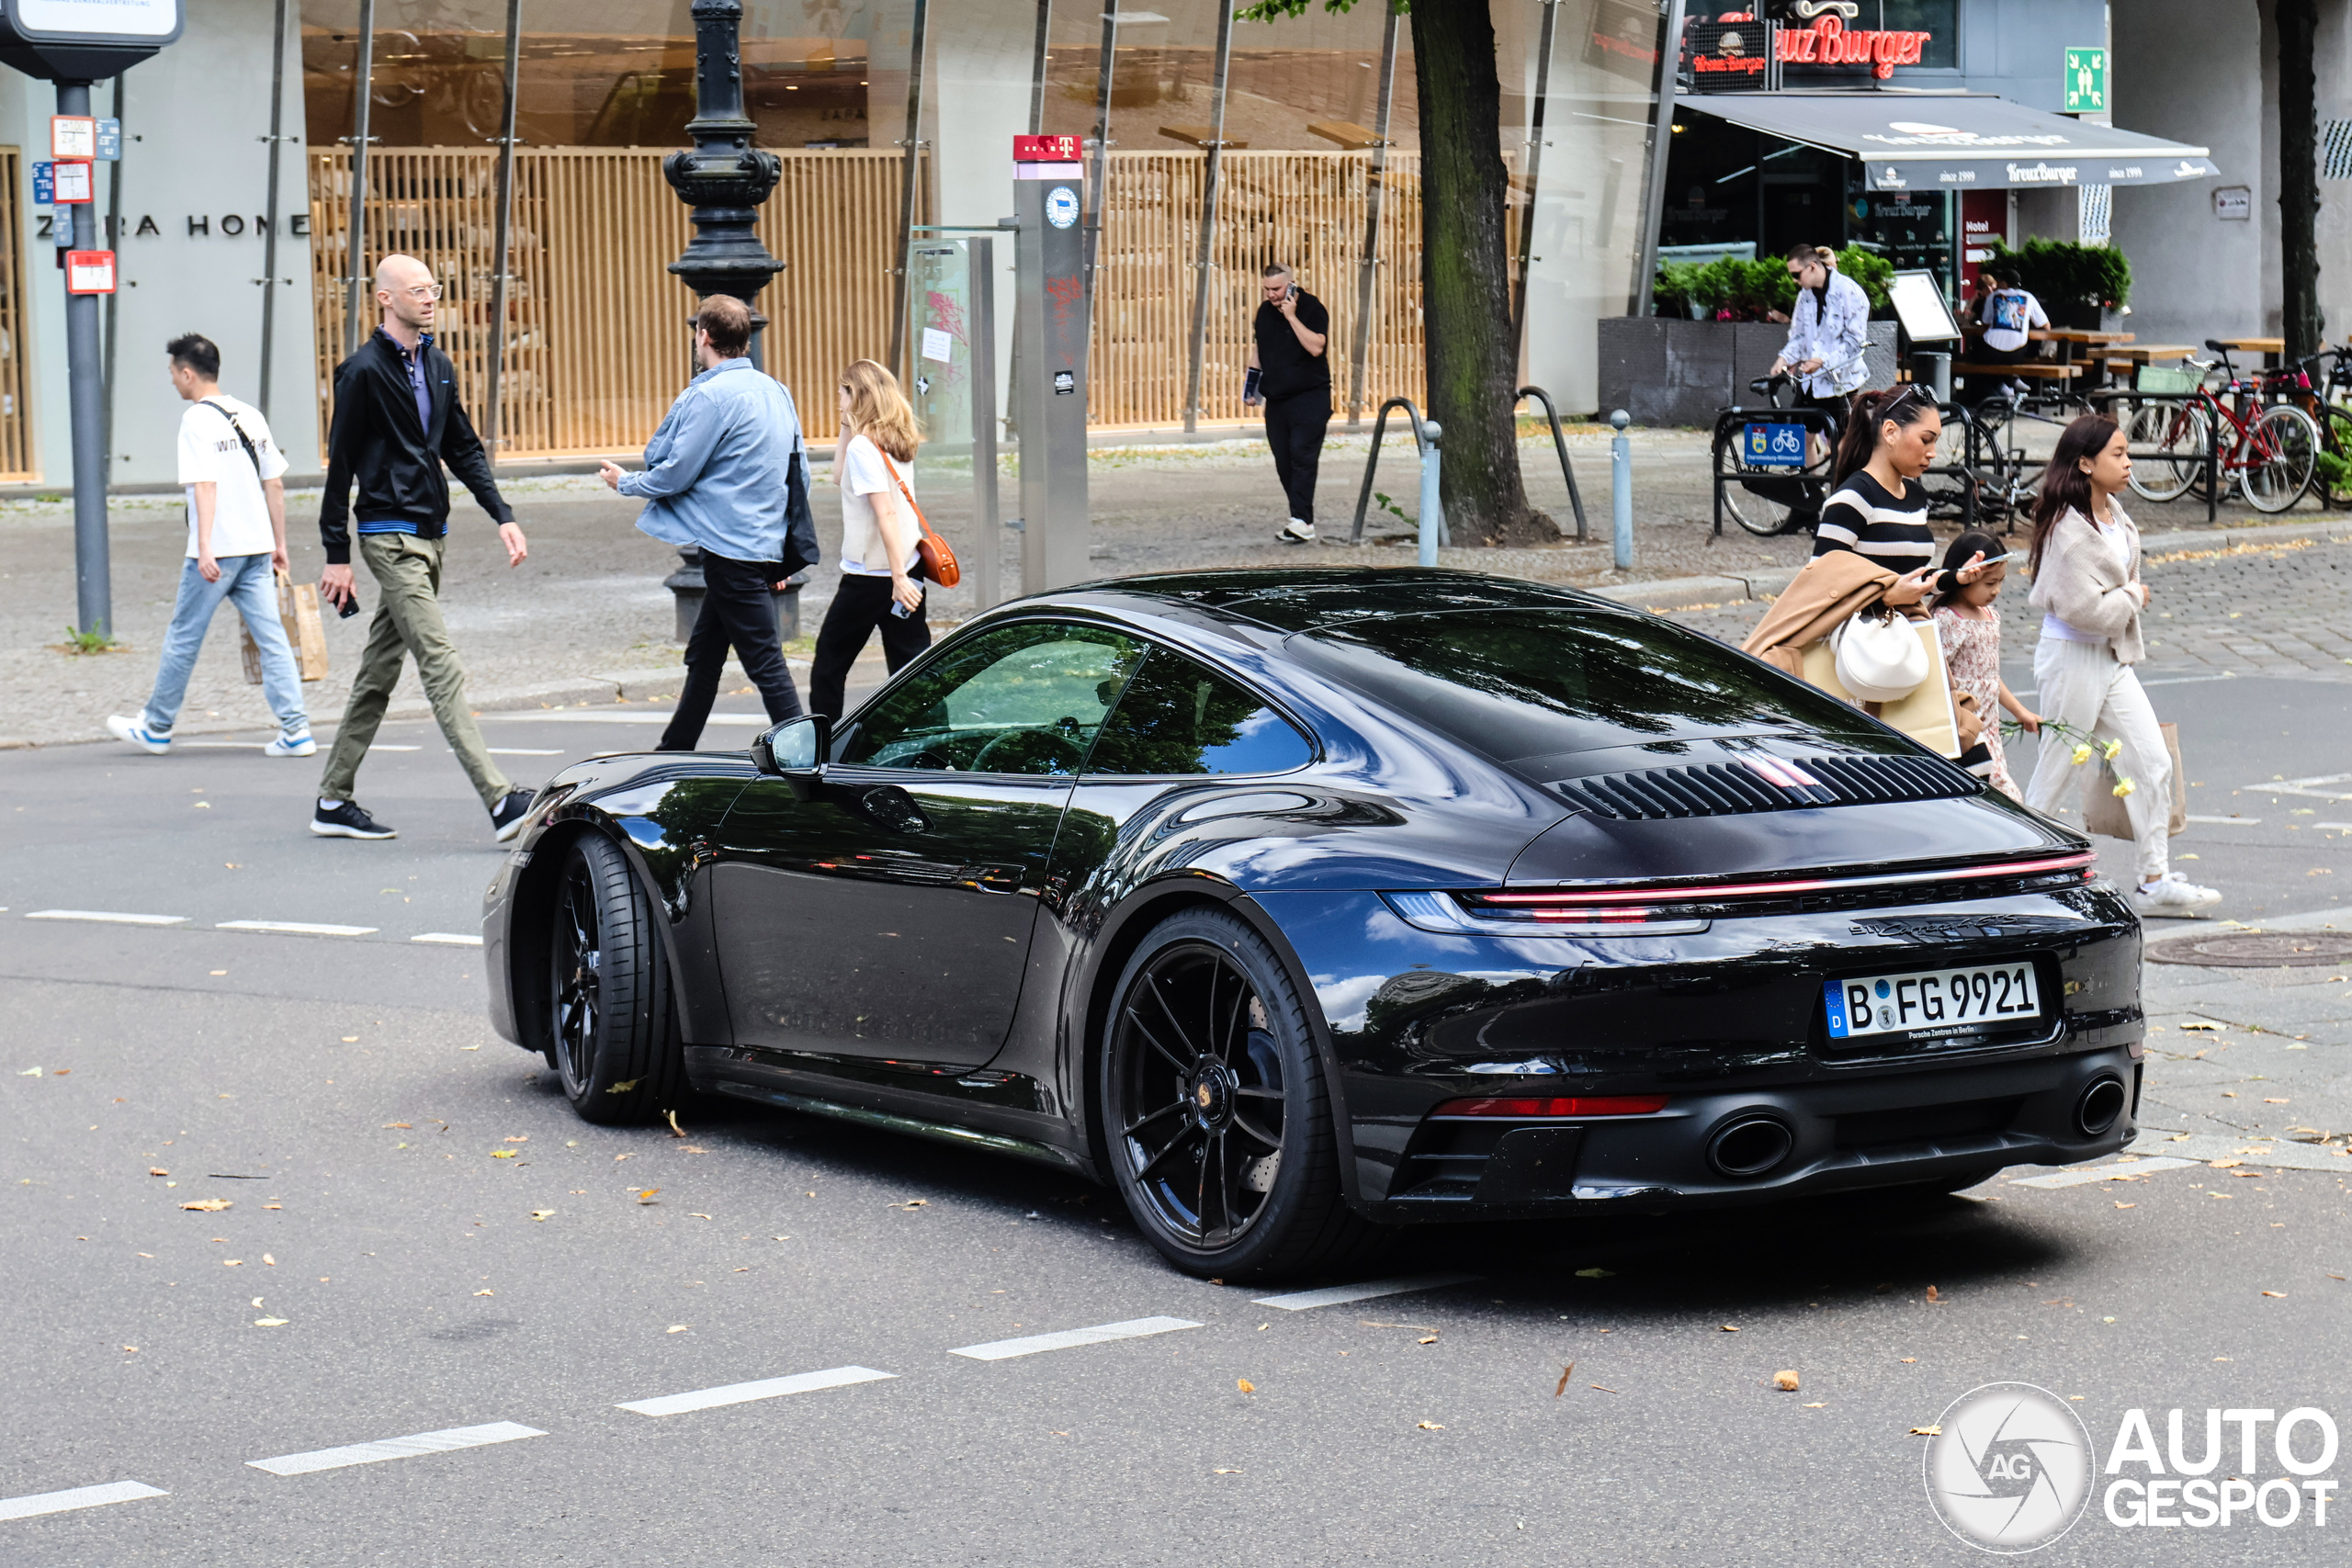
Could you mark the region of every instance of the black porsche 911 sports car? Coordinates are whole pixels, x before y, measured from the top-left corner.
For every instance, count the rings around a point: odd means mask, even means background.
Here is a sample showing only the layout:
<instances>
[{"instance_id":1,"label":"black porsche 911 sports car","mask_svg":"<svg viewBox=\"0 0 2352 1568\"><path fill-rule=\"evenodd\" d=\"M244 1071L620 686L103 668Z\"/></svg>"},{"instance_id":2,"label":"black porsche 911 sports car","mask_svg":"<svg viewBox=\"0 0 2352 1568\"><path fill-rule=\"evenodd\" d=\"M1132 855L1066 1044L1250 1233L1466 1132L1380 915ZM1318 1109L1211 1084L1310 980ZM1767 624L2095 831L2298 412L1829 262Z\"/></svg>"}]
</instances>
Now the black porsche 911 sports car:
<instances>
[{"instance_id":1,"label":"black porsche 911 sports car","mask_svg":"<svg viewBox=\"0 0 2352 1568\"><path fill-rule=\"evenodd\" d=\"M1001 606L956 630L846 718L788 721L741 753L605 756L566 769L542 793L486 897L492 1018L503 1035L549 1058L579 1113L599 1122L650 1118L692 1088L1058 1163L1116 1186L1144 1232L1181 1269L1253 1278L1332 1267L1393 1225L1417 1221L1679 1209L1869 1187L1962 1188L2009 1164L2072 1162L2117 1151L2132 1136L2143 1043L2136 917L2094 874L2089 845L1850 705L1682 626L1566 589L1442 570L1344 570L1149 576L1041 594Z\"/></svg>"}]
</instances>

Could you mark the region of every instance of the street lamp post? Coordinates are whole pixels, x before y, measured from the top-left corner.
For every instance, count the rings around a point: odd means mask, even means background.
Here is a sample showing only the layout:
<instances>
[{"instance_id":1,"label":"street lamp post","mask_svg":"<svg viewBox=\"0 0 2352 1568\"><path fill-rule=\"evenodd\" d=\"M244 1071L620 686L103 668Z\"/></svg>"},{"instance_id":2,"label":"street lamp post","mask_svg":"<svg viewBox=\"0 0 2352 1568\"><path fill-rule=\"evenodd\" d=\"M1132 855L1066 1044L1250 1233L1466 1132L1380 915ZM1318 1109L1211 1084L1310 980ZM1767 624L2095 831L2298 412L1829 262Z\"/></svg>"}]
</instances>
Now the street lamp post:
<instances>
[{"instance_id":1,"label":"street lamp post","mask_svg":"<svg viewBox=\"0 0 2352 1568\"><path fill-rule=\"evenodd\" d=\"M696 115L687 127L695 150L673 152L662 162L663 175L680 199L689 206L695 236L668 270L693 288L699 299L721 293L740 299L752 311L751 359L761 365L764 318L755 299L785 264L768 252L755 231L757 210L781 178L781 164L774 153L751 145L757 127L745 112L740 45L742 0L695 0L690 9L696 34ZM686 642L700 607L705 587L699 548L681 547L682 566L663 582L676 596L676 641ZM779 597L779 619L788 638L797 631L797 586Z\"/></svg>"}]
</instances>

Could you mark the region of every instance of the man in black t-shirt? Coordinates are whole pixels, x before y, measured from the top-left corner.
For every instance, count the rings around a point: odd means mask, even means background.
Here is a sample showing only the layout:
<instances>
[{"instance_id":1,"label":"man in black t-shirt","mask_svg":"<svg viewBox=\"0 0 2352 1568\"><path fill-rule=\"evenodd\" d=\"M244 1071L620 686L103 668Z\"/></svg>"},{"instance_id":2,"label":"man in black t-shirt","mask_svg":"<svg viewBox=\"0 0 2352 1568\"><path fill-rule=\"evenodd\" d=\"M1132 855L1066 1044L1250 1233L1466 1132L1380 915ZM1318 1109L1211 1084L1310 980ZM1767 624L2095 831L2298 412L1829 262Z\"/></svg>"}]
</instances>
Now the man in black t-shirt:
<instances>
[{"instance_id":1,"label":"man in black t-shirt","mask_svg":"<svg viewBox=\"0 0 2352 1568\"><path fill-rule=\"evenodd\" d=\"M1289 508L1288 523L1276 536L1284 544L1313 544L1316 539L1313 502L1320 454L1331 412L1328 348L1329 315L1320 300L1298 288L1287 266L1267 265L1261 278L1263 299L1255 315L1246 402L1264 405L1266 432Z\"/></svg>"}]
</instances>

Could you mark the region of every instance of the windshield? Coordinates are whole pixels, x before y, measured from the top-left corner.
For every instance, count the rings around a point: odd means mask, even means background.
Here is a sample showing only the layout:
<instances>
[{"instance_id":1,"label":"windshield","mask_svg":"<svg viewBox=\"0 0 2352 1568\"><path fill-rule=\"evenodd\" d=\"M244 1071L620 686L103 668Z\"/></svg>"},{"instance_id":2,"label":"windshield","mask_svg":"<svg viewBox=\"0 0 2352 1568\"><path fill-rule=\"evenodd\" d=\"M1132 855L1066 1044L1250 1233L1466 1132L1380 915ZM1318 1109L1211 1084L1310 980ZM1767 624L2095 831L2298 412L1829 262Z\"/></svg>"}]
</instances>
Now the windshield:
<instances>
[{"instance_id":1,"label":"windshield","mask_svg":"<svg viewBox=\"0 0 2352 1568\"><path fill-rule=\"evenodd\" d=\"M1639 745L1668 755L1693 739L1748 733L1797 731L1884 750L1888 739L1853 708L1827 694L1747 660L1710 637L1669 624L1587 610L1491 609L1352 621L1289 639L1288 650L1303 663L1376 698L1493 761L1547 777L1545 759L1604 748Z\"/></svg>"}]
</instances>

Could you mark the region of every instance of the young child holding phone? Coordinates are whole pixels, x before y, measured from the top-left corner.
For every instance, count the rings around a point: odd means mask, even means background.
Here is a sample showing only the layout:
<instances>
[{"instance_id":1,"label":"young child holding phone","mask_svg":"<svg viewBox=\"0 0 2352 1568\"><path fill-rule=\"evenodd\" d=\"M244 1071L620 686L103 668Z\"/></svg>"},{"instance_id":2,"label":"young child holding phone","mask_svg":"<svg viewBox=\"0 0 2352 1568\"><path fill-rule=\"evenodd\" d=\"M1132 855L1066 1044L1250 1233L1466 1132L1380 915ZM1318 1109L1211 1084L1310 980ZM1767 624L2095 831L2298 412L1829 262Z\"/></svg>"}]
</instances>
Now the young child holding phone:
<instances>
[{"instance_id":1,"label":"young child holding phone","mask_svg":"<svg viewBox=\"0 0 2352 1568\"><path fill-rule=\"evenodd\" d=\"M2039 734L2041 719L2007 688L2000 674L2000 617L1997 603L2005 577L2007 553L2001 542L1985 533L1969 530L1953 540L1944 555L1943 570L1953 572L1977 556L1985 563L1974 581L1955 584L1935 600L1933 613L1946 662L1955 689L1972 694L1985 722L1979 748L1988 754L1984 759L1962 758L1962 762L2015 800L2023 796L2008 772L2000 734L1999 709L2015 717L2029 734Z\"/></svg>"}]
</instances>

